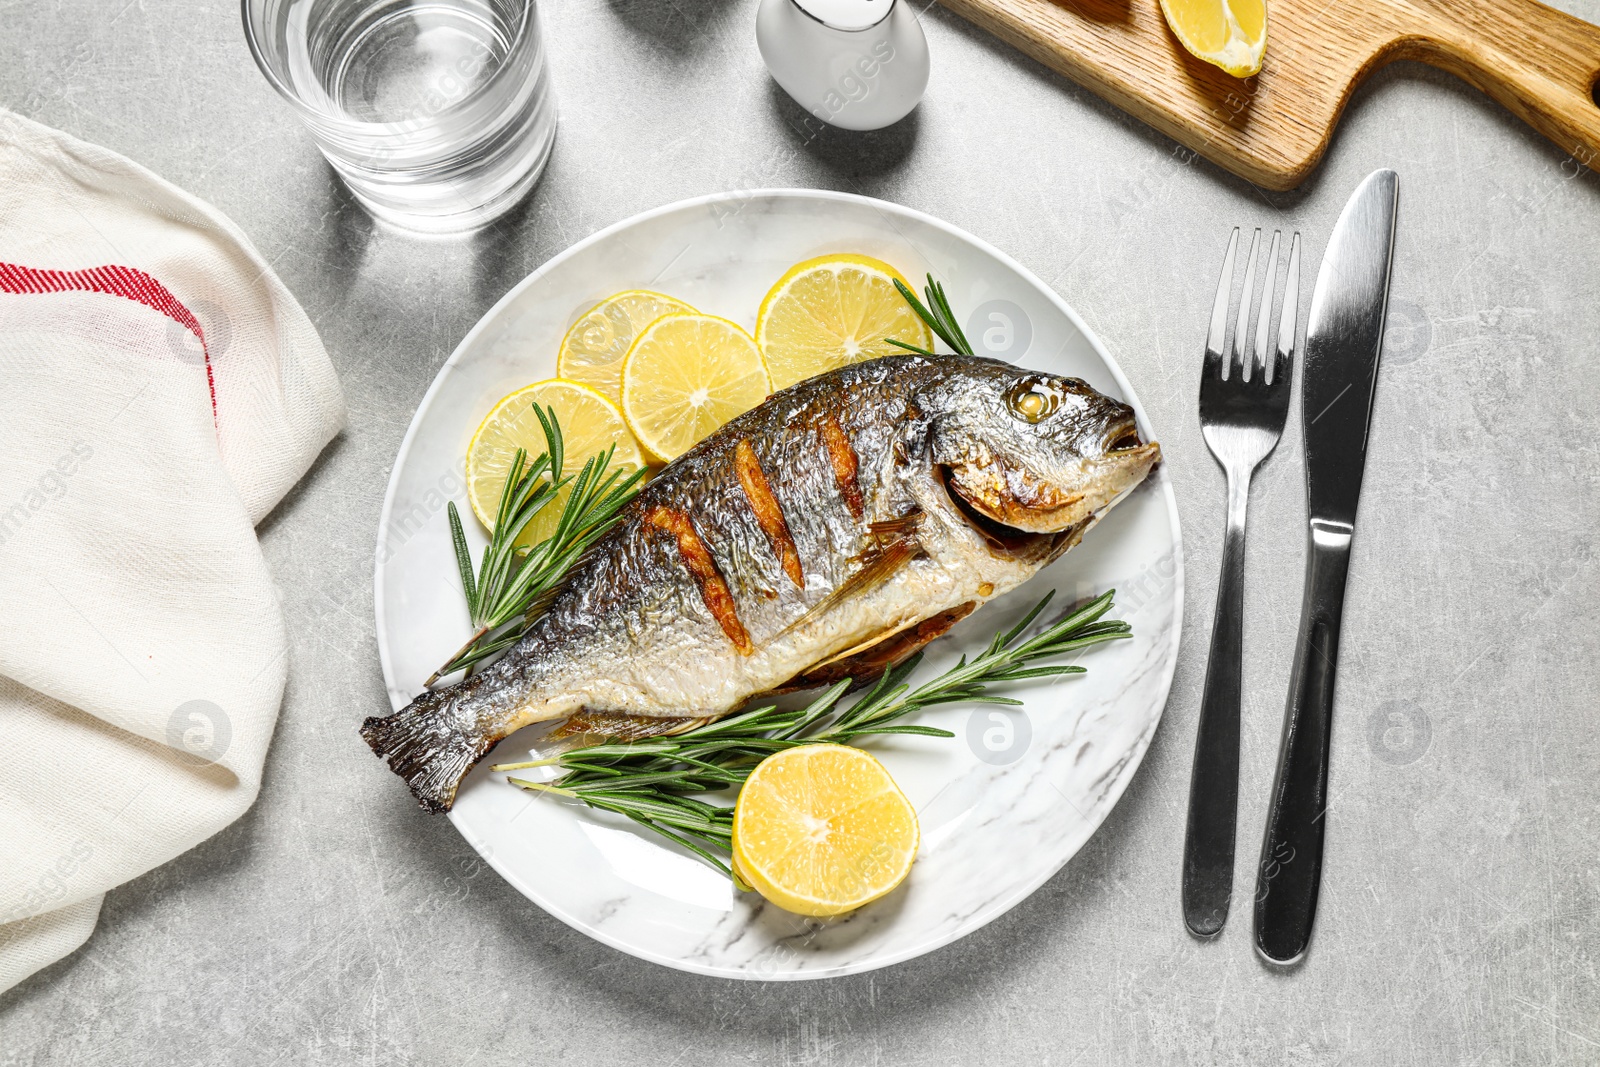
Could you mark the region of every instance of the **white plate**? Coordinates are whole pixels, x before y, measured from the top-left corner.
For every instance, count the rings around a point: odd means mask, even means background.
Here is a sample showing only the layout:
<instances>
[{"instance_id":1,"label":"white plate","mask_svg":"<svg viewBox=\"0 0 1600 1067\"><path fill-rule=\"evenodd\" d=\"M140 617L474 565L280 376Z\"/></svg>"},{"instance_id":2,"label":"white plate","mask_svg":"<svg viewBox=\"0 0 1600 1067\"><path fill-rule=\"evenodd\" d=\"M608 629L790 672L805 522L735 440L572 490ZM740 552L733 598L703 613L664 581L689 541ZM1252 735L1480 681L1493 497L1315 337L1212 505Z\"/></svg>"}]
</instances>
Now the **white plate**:
<instances>
[{"instance_id":1,"label":"white plate","mask_svg":"<svg viewBox=\"0 0 1600 1067\"><path fill-rule=\"evenodd\" d=\"M972 932L1013 907L1064 865L1102 822L1133 776L1159 720L1173 675L1182 613L1182 566L1176 506L1164 465L1072 551L1033 581L967 620L931 648L922 677L977 646L1054 586L1059 606L1114 585L1119 591L1116 615L1132 623L1135 637L1083 653L1088 675L1011 687L1027 712L997 717L992 707L935 709L921 720L954 729L956 739L901 737L873 745L921 813L922 851L905 886L852 916L827 923L795 917L733 890L727 879L686 853L620 820L518 790L481 765L465 783L450 817L464 836L512 885L567 924L627 953L671 967L728 977L777 980L844 975L911 959ZM469 333L441 370L413 419L394 466L382 514L375 579L378 648L391 701L398 710L469 631L444 513L446 499L457 499L476 553L484 541L465 504L461 475L465 448L480 419L502 394L553 374L558 343L571 322L607 293L632 287L657 288L752 329L762 294L793 262L829 252L855 251L885 259L915 280L932 271L979 347L1033 367L1078 376L1139 408L1118 367L1073 311L1043 283L1002 253L958 229L907 208L843 193L785 190L718 195L669 205L614 225L561 253L510 291ZM527 730L496 749L498 762L528 757L535 734ZM393 803L411 802L395 781Z\"/></svg>"}]
</instances>

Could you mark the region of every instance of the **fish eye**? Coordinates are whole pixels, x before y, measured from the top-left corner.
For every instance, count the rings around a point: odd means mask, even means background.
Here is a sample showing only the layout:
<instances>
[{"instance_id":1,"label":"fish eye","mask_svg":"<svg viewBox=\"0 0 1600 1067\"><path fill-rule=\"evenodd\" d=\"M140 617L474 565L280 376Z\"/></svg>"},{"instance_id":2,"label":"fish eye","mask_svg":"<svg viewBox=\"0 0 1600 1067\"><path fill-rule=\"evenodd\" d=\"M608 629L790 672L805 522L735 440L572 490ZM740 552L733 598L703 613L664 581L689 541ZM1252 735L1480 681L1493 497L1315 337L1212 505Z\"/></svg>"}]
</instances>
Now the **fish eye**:
<instances>
[{"instance_id":1,"label":"fish eye","mask_svg":"<svg viewBox=\"0 0 1600 1067\"><path fill-rule=\"evenodd\" d=\"M1006 404L1012 415L1031 424L1036 424L1053 415L1060 408L1064 394L1062 388L1052 379L1038 375L1029 375L1019 380L1008 389L1005 395Z\"/></svg>"}]
</instances>

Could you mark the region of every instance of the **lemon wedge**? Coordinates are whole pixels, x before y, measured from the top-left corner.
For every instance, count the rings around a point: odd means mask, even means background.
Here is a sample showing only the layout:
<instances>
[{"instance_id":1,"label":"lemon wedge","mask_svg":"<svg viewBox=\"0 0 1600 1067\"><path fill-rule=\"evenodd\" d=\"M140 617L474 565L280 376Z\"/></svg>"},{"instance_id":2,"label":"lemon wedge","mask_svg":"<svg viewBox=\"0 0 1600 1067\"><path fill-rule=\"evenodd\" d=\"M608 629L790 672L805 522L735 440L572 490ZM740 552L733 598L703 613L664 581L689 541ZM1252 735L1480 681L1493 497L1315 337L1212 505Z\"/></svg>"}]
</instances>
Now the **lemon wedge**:
<instances>
[{"instance_id":1,"label":"lemon wedge","mask_svg":"<svg viewBox=\"0 0 1600 1067\"><path fill-rule=\"evenodd\" d=\"M657 292L634 289L613 294L591 308L570 327L561 344L557 361L557 376L588 385L614 403L619 403L622 366L628 350L641 330L651 322L667 314L694 313L696 309L680 300Z\"/></svg>"},{"instance_id":2,"label":"lemon wedge","mask_svg":"<svg viewBox=\"0 0 1600 1067\"><path fill-rule=\"evenodd\" d=\"M1161 0L1161 6L1169 26L1187 51L1233 76L1243 78L1253 76L1260 71L1267 40L1267 12L1265 0Z\"/></svg>"},{"instance_id":3,"label":"lemon wedge","mask_svg":"<svg viewBox=\"0 0 1600 1067\"><path fill-rule=\"evenodd\" d=\"M633 434L650 458L668 463L729 420L761 403L770 391L767 373L754 339L735 323L717 317L697 313L666 315L645 327L627 353L622 376L622 413Z\"/></svg>"},{"instance_id":4,"label":"lemon wedge","mask_svg":"<svg viewBox=\"0 0 1600 1067\"><path fill-rule=\"evenodd\" d=\"M913 806L877 759L859 749L837 744L814 744L783 750L768 757L755 767L741 789L735 811L732 838L735 867L742 879L780 908L802 915L829 916L853 910L889 893L906 878L919 847L920 830Z\"/></svg>"},{"instance_id":5,"label":"lemon wedge","mask_svg":"<svg viewBox=\"0 0 1600 1067\"><path fill-rule=\"evenodd\" d=\"M527 463L546 451L546 440L532 406L553 408L562 434L564 476L576 475L592 456L616 443L613 465L630 471L644 467L646 461L620 412L611 402L590 386L560 379L549 379L521 388L498 401L475 431L466 456L466 480L469 503L481 523L492 531L511 464L518 447L527 451ZM518 545L533 545L547 539L554 531L571 488L567 486L535 516L518 539Z\"/></svg>"},{"instance_id":6,"label":"lemon wedge","mask_svg":"<svg viewBox=\"0 0 1600 1067\"><path fill-rule=\"evenodd\" d=\"M906 281L890 264L862 255L829 255L801 262L786 272L765 296L758 314L756 337L776 390L847 364L905 351L884 341L890 337L923 348L931 348L932 334L895 288L894 280Z\"/></svg>"}]
</instances>

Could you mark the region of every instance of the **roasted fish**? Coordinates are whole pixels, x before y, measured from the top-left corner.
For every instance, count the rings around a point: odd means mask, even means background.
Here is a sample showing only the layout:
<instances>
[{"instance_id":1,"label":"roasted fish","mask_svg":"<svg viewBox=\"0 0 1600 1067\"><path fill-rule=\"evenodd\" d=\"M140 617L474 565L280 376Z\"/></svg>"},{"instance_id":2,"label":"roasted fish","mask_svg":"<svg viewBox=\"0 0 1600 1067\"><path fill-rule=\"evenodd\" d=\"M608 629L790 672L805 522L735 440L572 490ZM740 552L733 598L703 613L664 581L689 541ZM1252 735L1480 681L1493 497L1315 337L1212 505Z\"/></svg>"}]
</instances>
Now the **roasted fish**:
<instances>
[{"instance_id":1,"label":"roasted fish","mask_svg":"<svg viewBox=\"0 0 1600 1067\"><path fill-rule=\"evenodd\" d=\"M532 723L565 719L565 730L632 738L676 731L725 715L758 694L875 675L915 651L983 603L1016 587L1073 546L1108 509L1145 478L1160 456L1158 444L1141 441L1131 409L1076 379L1040 374L987 358L904 355L851 365L783 390L702 441L649 482L616 525L575 567L547 610L503 658L469 679L422 695L395 715L366 719L361 734L428 810L449 810L464 776L499 740Z\"/></svg>"}]
</instances>

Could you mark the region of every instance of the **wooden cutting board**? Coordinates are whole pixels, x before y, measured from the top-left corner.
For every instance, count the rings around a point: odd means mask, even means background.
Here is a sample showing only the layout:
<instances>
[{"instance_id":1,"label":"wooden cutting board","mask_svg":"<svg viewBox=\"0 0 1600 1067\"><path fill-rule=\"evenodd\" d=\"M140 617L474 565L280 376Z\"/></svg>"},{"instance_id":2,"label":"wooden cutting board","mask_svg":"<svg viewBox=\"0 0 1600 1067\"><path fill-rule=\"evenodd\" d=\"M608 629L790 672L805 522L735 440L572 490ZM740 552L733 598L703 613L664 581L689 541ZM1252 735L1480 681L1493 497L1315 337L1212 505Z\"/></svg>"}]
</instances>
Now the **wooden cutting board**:
<instances>
[{"instance_id":1,"label":"wooden cutting board","mask_svg":"<svg viewBox=\"0 0 1600 1067\"><path fill-rule=\"evenodd\" d=\"M1239 80L1187 54L1167 26L1157 0L940 0L945 6L1232 172L1270 189L1290 189L1301 183L1320 160L1351 91L1369 72L1394 59L1414 59L1450 71L1489 94L1555 143L1577 164L1600 170L1600 28L1531 0L1268 0L1268 43L1261 73Z\"/></svg>"}]
</instances>

